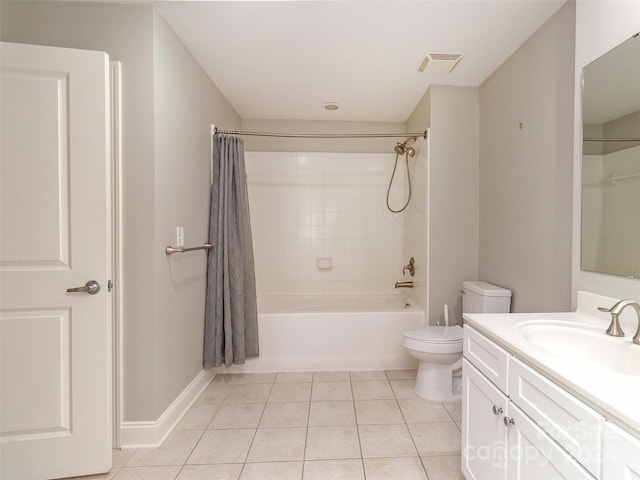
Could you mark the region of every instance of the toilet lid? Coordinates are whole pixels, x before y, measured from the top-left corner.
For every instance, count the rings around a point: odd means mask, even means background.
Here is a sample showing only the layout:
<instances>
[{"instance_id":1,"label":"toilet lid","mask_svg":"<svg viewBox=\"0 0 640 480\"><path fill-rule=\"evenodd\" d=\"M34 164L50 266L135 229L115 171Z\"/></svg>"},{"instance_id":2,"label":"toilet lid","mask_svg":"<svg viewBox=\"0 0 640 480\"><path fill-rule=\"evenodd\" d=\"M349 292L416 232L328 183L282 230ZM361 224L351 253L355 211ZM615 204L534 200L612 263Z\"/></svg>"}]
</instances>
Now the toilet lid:
<instances>
[{"instance_id":1,"label":"toilet lid","mask_svg":"<svg viewBox=\"0 0 640 480\"><path fill-rule=\"evenodd\" d=\"M463 331L462 327L458 325L457 325L447 327L443 326L429 326L404 332L404 336L415 340L433 343L452 343L461 341L463 337Z\"/></svg>"}]
</instances>

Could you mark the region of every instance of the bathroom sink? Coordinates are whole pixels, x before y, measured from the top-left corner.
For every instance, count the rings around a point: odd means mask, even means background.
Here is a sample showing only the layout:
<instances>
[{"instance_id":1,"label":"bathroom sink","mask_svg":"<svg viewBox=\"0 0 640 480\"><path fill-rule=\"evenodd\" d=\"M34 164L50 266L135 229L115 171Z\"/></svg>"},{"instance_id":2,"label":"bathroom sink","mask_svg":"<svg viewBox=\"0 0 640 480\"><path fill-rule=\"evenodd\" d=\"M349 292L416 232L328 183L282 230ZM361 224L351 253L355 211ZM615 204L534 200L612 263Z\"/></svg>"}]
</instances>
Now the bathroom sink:
<instances>
[{"instance_id":1,"label":"bathroom sink","mask_svg":"<svg viewBox=\"0 0 640 480\"><path fill-rule=\"evenodd\" d=\"M640 375L640 345L633 344L630 337L612 337L605 334L603 328L587 325L578 324L574 322L530 320L514 326L515 330L527 340L534 347L556 356L597 370L627 375Z\"/></svg>"}]
</instances>

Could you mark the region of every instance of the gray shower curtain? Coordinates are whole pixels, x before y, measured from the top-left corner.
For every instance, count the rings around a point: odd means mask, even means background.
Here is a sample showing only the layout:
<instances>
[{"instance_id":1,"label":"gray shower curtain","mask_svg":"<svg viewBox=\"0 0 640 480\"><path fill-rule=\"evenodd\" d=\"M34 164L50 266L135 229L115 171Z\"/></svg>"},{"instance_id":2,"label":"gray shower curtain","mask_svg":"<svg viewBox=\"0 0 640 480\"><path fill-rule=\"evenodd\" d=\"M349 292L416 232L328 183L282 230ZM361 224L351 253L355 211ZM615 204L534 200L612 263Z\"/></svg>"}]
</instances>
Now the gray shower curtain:
<instances>
[{"instance_id":1,"label":"gray shower curtain","mask_svg":"<svg viewBox=\"0 0 640 480\"><path fill-rule=\"evenodd\" d=\"M210 252L208 258L204 345L204 368L244 363L246 358L255 357L259 355L255 276L243 142L241 138L230 135L215 135L213 141L213 179L211 195L209 242L215 246Z\"/></svg>"}]
</instances>

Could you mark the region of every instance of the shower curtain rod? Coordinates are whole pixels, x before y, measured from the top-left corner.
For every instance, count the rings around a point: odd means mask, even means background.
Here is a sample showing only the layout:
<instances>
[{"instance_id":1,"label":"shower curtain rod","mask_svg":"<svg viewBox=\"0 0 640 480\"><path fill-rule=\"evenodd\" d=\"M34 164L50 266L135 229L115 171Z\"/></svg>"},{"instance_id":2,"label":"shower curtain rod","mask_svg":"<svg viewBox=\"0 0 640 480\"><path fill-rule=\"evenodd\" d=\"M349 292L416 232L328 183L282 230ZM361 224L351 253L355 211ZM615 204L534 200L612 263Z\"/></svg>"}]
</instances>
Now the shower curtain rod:
<instances>
[{"instance_id":1,"label":"shower curtain rod","mask_svg":"<svg viewBox=\"0 0 640 480\"><path fill-rule=\"evenodd\" d=\"M323 134L299 133L280 133L258 132L231 130L221 130L213 125L212 129L213 135L222 134L246 136L261 136L268 137L291 138L316 138L320 139L327 138L341 139L356 138L390 138L413 137L420 137L427 138L427 131L416 133L345 133Z\"/></svg>"},{"instance_id":2,"label":"shower curtain rod","mask_svg":"<svg viewBox=\"0 0 640 480\"><path fill-rule=\"evenodd\" d=\"M640 142L640 137L636 137L638 138L583 138L583 141L594 142Z\"/></svg>"}]
</instances>

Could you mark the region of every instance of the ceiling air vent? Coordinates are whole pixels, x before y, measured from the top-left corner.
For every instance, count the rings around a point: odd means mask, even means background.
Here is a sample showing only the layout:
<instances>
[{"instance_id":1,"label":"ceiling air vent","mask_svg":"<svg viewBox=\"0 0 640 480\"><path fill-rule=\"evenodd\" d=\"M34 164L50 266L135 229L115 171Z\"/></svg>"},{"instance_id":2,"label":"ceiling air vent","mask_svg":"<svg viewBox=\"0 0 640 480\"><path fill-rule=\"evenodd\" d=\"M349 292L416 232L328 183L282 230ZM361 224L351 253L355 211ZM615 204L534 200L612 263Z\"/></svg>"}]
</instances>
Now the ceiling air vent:
<instances>
[{"instance_id":1,"label":"ceiling air vent","mask_svg":"<svg viewBox=\"0 0 640 480\"><path fill-rule=\"evenodd\" d=\"M430 74L446 74L451 72L459 62L463 55L461 54L449 54L429 53L422 59L417 71Z\"/></svg>"}]
</instances>

